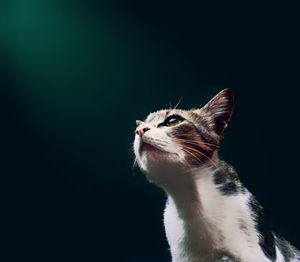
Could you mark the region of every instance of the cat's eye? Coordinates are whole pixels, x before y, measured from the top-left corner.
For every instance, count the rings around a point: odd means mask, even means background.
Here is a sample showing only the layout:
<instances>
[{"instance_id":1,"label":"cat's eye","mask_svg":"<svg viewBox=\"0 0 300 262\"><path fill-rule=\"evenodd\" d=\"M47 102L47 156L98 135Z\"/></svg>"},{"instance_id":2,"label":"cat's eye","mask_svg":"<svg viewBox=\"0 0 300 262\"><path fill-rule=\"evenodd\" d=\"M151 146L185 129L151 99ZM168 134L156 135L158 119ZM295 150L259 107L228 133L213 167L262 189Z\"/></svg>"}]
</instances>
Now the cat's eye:
<instances>
[{"instance_id":1,"label":"cat's eye","mask_svg":"<svg viewBox=\"0 0 300 262\"><path fill-rule=\"evenodd\" d=\"M182 120L177 118L174 118L170 119L167 123L166 121L166 126L171 127L177 125L182 122Z\"/></svg>"},{"instance_id":2,"label":"cat's eye","mask_svg":"<svg viewBox=\"0 0 300 262\"><path fill-rule=\"evenodd\" d=\"M159 127L164 126L171 127L175 126L182 122L183 120L184 122L184 118L180 117L182 116L175 115L171 115L173 116L170 116L162 123L157 126Z\"/></svg>"}]
</instances>

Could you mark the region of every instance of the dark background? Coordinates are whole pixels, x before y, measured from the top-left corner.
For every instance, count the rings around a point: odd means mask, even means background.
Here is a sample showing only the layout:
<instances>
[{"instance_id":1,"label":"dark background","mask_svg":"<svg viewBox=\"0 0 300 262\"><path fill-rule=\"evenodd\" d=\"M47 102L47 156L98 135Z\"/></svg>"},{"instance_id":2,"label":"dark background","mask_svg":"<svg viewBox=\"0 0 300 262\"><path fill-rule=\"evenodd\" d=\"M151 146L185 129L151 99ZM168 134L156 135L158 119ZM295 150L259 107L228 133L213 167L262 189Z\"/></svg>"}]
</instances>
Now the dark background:
<instances>
[{"instance_id":1,"label":"dark background","mask_svg":"<svg viewBox=\"0 0 300 262\"><path fill-rule=\"evenodd\" d=\"M164 262L170 261L162 223L165 194L147 182L140 172L132 169L133 160L132 145L136 119L142 119L150 112L176 103L182 97L181 107L186 109L203 105L212 96L225 87L233 88L236 98L235 111L230 127L227 131L220 155L223 159L234 165L246 187L253 192L266 209L270 223L276 232L300 248L299 223L299 127L299 16L297 7L290 4L260 3L198 2L143 0L98 2L90 0L65 1L9 0L0 3L0 75L1 97L0 105L1 119L1 180L2 204L1 208L3 247L7 254L6 261L95 261Z\"/></svg>"}]
</instances>

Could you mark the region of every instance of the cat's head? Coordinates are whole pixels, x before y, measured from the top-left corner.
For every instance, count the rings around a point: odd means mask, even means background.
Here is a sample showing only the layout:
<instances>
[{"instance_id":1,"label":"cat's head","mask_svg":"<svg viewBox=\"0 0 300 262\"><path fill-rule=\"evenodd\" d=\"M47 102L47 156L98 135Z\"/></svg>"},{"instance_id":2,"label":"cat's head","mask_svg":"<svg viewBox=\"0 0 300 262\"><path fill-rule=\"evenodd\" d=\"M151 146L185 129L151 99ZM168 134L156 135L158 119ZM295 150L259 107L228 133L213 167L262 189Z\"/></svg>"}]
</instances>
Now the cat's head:
<instances>
[{"instance_id":1,"label":"cat's head","mask_svg":"<svg viewBox=\"0 0 300 262\"><path fill-rule=\"evenodd\" d=\"M233 92L229 89L224 89L209 101L206 105L201 108L186 110L175 109L161 110L149 114L147 118L143 121L137 120L137 126L135 134L134 149L137 163L143 172L149 173L164 168L169 168L174 167L179 168L208 166L212 164L216 157L218 148L222 137L231 117L233 108Z\"/></svg>"}]
</instances>

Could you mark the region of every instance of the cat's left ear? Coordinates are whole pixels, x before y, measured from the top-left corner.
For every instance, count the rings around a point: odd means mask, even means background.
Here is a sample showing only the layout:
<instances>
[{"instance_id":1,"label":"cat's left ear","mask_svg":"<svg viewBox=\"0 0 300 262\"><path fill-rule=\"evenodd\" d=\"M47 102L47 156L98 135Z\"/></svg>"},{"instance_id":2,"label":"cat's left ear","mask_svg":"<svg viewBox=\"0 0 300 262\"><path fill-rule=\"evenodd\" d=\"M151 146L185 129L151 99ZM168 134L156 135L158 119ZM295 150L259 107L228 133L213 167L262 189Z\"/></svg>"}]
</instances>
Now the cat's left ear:
<instances>
[{"instance_id":1,"label":"cat's left ear","mask_svg":"<svg viewBox=\"0 0 300 262\"><path fill-rule=\"evenodd\" d=\"M233 111L233 108L234 98L232 90L228 89L224 89L211 99L205 106L200 109L194 111L195 113L202 114L209 118L209 122L211 122L215 131L218 135L222 135L224 131L228 125L229 122Z\"/></svg>"}]
</instances>

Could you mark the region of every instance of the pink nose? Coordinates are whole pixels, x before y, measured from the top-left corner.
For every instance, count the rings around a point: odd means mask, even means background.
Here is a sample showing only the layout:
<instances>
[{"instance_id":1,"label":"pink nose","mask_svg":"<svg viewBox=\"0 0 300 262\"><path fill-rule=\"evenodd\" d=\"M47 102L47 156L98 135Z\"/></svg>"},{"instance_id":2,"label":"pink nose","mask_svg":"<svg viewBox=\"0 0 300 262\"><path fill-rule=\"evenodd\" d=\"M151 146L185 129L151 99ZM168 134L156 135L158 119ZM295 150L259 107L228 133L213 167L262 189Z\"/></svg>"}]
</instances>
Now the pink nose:
<instances>
[{"instance_id":1,"label":"pink nose","mask_svg":"<svg viewBox=\"0 0 300 262\"><path fill-rule=\"evenodd\" d=\"M137 127L136 134L139 135L141 138L144 134L144 133L148 131L149 129L150 131L150 128L146 126L142 125L144 126L142 126L138 128Z\"/></svg>"}]
</instances>

